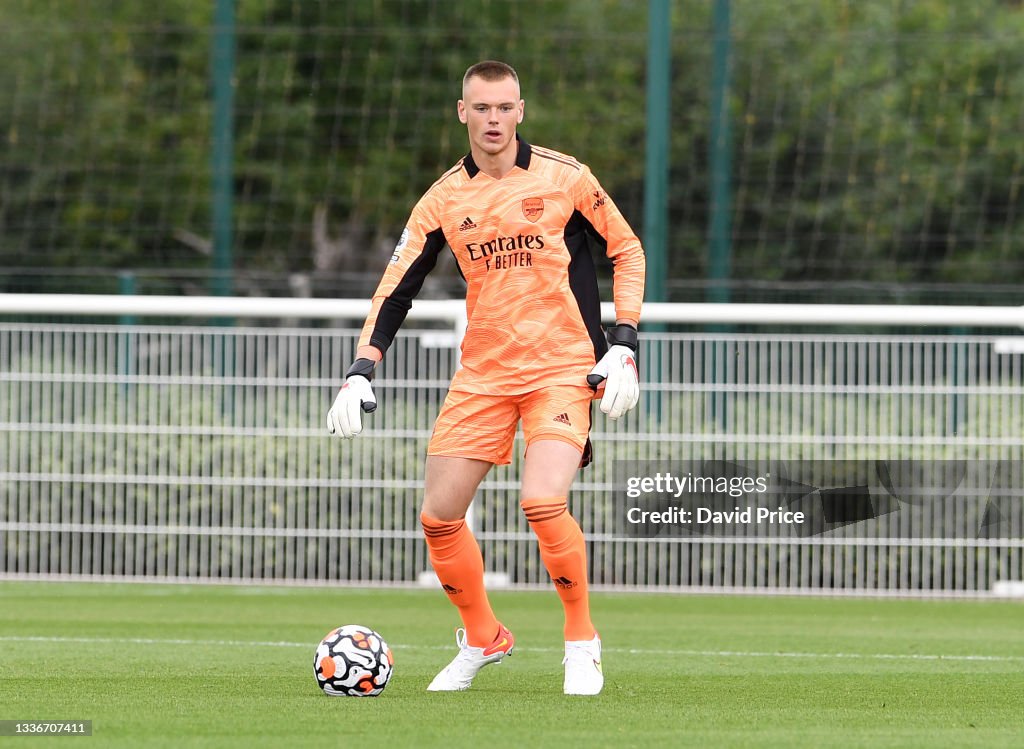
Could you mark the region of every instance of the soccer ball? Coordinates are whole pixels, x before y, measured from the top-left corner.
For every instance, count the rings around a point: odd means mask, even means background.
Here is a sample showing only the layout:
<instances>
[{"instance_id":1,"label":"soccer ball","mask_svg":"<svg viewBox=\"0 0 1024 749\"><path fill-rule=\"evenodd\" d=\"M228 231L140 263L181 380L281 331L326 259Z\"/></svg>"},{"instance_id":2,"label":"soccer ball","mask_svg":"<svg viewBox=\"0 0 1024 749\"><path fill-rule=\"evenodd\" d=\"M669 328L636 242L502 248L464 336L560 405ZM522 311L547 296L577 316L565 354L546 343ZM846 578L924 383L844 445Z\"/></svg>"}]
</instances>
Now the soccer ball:
<instances>
[{"instance_id":1,"label":"soccer ball","mask_svg":"<svg viewBox=\"0 0 1024 749\"><path fill-rule=\"evenodd\" d=\"M359 625L346 625L333 630L325 636L316 649L313 667L317 683L326 694L332 696L353 696L366 697L379 695L387 685L393 672L393 654L381 636L373 630Z\"/></svg>"}]
</instances>

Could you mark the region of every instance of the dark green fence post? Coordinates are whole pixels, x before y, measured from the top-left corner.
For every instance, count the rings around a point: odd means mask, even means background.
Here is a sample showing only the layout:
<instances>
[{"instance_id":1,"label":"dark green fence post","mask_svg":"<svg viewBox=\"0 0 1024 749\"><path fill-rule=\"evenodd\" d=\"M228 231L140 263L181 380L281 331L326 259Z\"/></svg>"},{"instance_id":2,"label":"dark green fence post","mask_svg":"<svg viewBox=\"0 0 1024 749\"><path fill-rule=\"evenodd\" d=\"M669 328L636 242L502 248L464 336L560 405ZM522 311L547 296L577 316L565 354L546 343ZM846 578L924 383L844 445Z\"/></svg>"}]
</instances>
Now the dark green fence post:
<instances>
[{"instance_id":1,"label":"dark green fence post","mask_svg":"<svg viewBox=\"0 0 1024 749\"><path fill-rule=\"evenodd\" d=\"M710 205L708 235L708 284L706 299L711 302L726 303L730 301L731 254L732 152L731 120L729 110L731 50L730 0L715 0L713 14L713 40L709 153L710 175ZM710 416L724 428L728 422L728 397L724 391L714 391L710 407ZM719 359L732 348L715 346L712 363L714 382L720 382L728 368L727 361ZM731 326L712 326L712 331L725 333L731 330Z\"/></svg>"},{"instance_id":2,"label":"dark green fence post","mask_svg":"<svg viewBox=\"0 0 1024 749\"><path fill-rule=\"evenodd\" d=\"M668 194L670 151L670 128L671 8L670 0L649 0L648 37L648 56L646 90L646 136L643 241L647 263L645 298L648 302L666 302L668 223ZM649 346L641 348L641 373L649 384L662 381L660 350ZM663 401L660 390L646 393L646 413L648 417L659 417ZM663 323L644 324L647 331L665 331Z\"/></svg>"},{"instance_id":3,"label":"dark green fence post","mask_svg":"<svg viewBox=\"0 0 1024 749\"><path fill-rule=\"evenodd\" d=\"M234 0L216 0L212 41L211 75L212 79L213 107L211 149L213 265L210 291L214 296L230 296L233 292L233 161L234 157L233 136L234 85L235 67L235 33Z\"/></svg>"}]
</instances>

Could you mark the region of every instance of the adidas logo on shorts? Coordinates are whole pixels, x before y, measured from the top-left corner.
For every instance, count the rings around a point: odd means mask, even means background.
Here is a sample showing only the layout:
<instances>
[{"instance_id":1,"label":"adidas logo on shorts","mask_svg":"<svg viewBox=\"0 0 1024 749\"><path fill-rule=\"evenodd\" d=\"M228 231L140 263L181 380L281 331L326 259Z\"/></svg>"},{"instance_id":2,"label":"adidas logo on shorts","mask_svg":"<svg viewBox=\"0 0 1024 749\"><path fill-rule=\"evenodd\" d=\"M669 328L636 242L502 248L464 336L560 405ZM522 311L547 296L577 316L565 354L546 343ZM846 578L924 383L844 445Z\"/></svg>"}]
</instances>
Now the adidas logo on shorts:
<instances>
[{"instance_id":1,"label":"adidas logo on shorts","mask_svg":"<svg viewBox=\"0 0 1024 749\"><path fill-rule=\"evenodd\" d=\"M552 419L554 421L565 424L571 426L571 423L567 414L563 412Z\"/></svg>"},{"instance_id":2,"label":"adidas logo on shorts","mask_svg":"<svg viewBox=\"0 0 1024 749\"><path fill-rule=\"evenodd\" d=\"M577 586L576 582L571 580L564 576L560 576L552 579L556 587L563 589L570 589Z\"/></svg>"}]
</instances>

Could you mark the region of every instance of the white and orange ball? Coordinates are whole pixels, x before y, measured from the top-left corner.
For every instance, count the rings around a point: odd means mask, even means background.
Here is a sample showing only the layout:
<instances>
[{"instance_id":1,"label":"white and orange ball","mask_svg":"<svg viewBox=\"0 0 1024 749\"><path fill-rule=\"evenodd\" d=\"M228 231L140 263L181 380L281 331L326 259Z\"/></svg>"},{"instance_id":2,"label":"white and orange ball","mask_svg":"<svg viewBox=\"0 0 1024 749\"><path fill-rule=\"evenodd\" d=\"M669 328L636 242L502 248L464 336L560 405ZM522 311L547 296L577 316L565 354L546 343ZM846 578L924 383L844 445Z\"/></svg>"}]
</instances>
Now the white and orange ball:
<instances>
[{"instance_id":1,"label":"white and orange ball","mask_svg":"<svg viewBox=\"0 0 1024 749\"><path fill-rule=\"evenodd\" d=\"M377 631L358 625L346 625L330 631L317 646L314 658L314 672L318 684L325 694L332 696L349 696L366 697L380 695L392 677L394 660L391 650Z\"/></svg>"}]
</instances>

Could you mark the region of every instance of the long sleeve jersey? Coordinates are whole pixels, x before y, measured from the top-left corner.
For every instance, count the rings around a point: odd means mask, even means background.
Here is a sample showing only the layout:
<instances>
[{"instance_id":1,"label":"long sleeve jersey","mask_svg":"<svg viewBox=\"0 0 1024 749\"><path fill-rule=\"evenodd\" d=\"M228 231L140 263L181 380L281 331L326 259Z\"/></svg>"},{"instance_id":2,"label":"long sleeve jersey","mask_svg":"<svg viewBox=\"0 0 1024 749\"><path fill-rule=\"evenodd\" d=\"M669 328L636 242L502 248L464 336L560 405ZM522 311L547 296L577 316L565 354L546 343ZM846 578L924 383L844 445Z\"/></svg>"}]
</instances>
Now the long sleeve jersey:
<instances>
[{"instance_id":1,"label":"long sleeve jersey","mask_svg":"<svg viewBox=\"0 0 1024 749\"><path fill-rule=\"evenodd\" d=\"M645 257L638 238L587 166L561 153L519 141L515 167L500 180L483 173L468 154L439 178L417 203L375 294L359 342L386 352L445 244L451 248L467 286L466 305L468 324L462 346L461 364L452 381L450 390L495 395L521 394L545 385L580 384L608 348L600 324L600 303L596 273L588 238L604 249L614 266L613 293L617 317L639 320L645 279Z\"/></svg>"}]
</instances>

